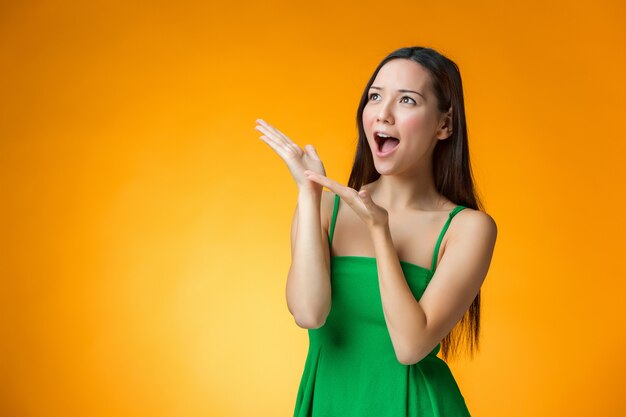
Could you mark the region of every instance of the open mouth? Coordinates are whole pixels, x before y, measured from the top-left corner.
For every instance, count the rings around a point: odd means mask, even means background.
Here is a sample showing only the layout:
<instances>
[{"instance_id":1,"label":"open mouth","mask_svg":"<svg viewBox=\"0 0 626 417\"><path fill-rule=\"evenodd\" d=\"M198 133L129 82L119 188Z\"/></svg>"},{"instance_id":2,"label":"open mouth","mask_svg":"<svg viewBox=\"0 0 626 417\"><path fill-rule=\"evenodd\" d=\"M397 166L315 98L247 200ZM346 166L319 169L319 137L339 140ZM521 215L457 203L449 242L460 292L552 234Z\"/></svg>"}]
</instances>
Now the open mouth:
<instances>
[{"instance_id":1,"label":"open mouth","mask_svg":"<svg viewBox=\"0 0 626 417\"><path fill-rule=\"evenodd\" d=\"M378 147L378 151L384 154L389 152L394 149L399 145L399 139L379 132L375 132L374 137L376 143Z\"/></svg>"}]
</instances>

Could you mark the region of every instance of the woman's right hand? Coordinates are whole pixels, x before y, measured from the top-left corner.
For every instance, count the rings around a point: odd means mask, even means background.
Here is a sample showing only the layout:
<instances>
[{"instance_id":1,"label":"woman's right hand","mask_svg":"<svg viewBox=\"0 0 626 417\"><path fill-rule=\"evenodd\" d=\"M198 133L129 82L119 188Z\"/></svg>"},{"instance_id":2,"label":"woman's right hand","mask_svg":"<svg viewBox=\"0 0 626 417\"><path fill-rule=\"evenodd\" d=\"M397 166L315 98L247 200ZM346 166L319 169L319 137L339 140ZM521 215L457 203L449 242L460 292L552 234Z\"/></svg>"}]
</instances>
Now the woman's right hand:
<instances>
[{"instance_id":1,"label":"woman's right hand","mask_svg":"<svg viewBox=\"0 0 626 417\"><path fill-rule=\"evenodd\" d=\"M283 159L290 171L300 191L305 190L311 190L321 192L324 187L319 184L310 180L303 174L305 170L313 171L322 175L326 175L323 165L313 145L306 145L304 151L289 138L277 129L261 119L256 119L257 125L255 128L263 134L260 138L266 143Z\"/></svg>"}]
</instances>

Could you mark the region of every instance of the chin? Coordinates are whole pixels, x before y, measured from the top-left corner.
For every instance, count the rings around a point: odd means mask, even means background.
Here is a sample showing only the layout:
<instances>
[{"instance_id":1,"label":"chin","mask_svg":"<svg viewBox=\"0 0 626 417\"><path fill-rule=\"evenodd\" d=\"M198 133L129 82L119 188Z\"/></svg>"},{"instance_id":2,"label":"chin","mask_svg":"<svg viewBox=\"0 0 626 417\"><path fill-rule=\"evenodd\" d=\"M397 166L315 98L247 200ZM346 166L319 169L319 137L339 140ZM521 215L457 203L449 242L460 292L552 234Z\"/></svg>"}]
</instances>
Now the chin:
<instances>
[{"instance_id":1,"label":"chin","mask_svg":"<svg viewBox=\"0 0 626 417\"><path fill-rule=\"evenodd\" d=\"M381 175L392 175L396 173L397 172L396 167L395 165L385 164L380 164L376 162L374 162L374 166L377 172Z\"/></svg>"}]
</instances>

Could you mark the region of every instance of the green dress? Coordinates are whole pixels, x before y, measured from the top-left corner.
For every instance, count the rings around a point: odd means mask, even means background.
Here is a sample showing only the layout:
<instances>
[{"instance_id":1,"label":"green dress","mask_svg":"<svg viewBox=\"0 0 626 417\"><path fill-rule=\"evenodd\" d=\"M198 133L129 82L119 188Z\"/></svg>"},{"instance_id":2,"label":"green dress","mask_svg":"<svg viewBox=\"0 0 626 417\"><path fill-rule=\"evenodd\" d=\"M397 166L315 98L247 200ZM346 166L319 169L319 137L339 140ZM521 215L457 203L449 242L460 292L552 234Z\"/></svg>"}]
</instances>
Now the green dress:
<instances>
[{"instance_id":1,"label":"green dress","mask_svg":"<svg viewBox=\"0 0 626 417\"><path fill-rule=\"evenodd\" d=\"M440 344L418 363L409 365L401 364L396 357L384 317L378 279L376 258L357 256L331 256L332 305L325 324L317 329L308 329L309 347L296 399L294 417L466 417L470 415L464 399L447 363L436 356L440 349ZM399 261L410 288L416 299L420 299L434 273L439 247L452 218L465 207L457 206L450 213L436 244L430 270L408 262ZM336 194L329 234L329 246L331 246L340 197Z\"/></svg>"}]
</instances>

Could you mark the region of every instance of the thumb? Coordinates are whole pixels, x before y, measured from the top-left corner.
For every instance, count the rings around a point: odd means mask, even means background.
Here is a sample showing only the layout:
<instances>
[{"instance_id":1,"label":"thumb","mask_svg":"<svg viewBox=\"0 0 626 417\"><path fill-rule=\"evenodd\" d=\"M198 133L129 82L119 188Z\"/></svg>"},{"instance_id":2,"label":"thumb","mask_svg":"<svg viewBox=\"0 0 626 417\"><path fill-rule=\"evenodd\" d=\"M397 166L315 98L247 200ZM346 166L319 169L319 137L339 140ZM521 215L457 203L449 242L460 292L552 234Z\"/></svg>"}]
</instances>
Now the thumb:
<instances>
[{"instance_id":1,"label":"thumb","mask_svg":"<svg viewBox=\"0 0 626 417\"><path fill-rule=\"evenodd\" d=\"M369 204L372 202L371 197L369 193L366 188L362 187L358 193L358 194L363 202L367 204Z\"/></svg>"},{"instance_id":2,"label":"thumb","mask_svg":"<svg viewBox=\"0 0 626 417\"><path fill-rule=\"evenodd\" d=\"M309 144L308 143L305 147L305 149L307 153L308 154L316 158L316 159L320 159L318 154L313 145Z\"/></svg>"}]
</instances>

